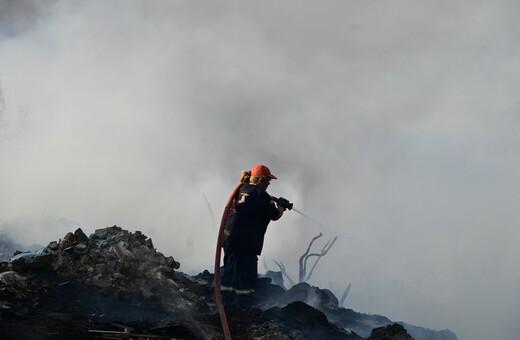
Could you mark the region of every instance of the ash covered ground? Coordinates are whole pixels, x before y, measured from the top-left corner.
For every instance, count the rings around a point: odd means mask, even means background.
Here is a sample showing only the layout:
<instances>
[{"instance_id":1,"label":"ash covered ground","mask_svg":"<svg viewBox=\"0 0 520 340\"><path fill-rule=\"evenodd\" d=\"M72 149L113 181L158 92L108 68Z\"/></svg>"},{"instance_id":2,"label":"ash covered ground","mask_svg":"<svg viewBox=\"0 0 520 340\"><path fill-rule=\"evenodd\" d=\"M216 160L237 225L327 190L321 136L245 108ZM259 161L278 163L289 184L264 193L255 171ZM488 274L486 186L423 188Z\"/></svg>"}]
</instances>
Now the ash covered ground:
<instances>
[{"instance_id":1,"label":"ash covered ground","mask_svg":"<svg viewBox=\"0 0 520 340\"><path fill-rule=\"evenodd\" d=\"M67 233L60 241L53 241L38 251L14 252L9 260L0 263L0 331L3 339L224 339L214 296L213 274L208 271L192 276L179 271L180 263L171 256L166 256L155 249L152 240L138 231L133 232L115 226L97 230L87 237L81 229ZM448 330L436 331L393 321L383 316L359 313L352 310L339 307L337 298L329 291L301 283L287 289L272 283L271 278L263 277L258 280L256 297L252 304L225 306L232 339L330 339L457 340L455 334ZM4 249L10 249L5 243Z\"/></svg>"}]
</instances>

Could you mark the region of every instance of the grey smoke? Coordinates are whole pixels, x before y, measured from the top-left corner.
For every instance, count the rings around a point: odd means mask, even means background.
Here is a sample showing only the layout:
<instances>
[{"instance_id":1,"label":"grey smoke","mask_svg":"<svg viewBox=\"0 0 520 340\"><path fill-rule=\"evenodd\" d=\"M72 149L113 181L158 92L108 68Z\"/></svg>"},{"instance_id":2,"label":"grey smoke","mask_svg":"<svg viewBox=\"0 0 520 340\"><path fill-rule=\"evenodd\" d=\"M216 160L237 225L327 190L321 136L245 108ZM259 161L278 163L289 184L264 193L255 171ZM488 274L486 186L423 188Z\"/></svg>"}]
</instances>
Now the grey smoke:
<instances>
[{"instance_id":1,"label":"grey smoke","mask_svg":"<svg viewBox=\"0 0 520 340\"><path fill-rule=\"evenodd\" d=\"M28 216L62 217L88 232L114 224L149 235L158 249L177 258L186 272L212 268L216 240L208 204L214 209L217 220L242 171L257 163L266 163L280 179L271 185L270 193L291 199L299 209L342 231L337 242L315 271L316 284L335 283L337 296L352 282L348 306L360 312L385 314L392 319L436 329L450 328L462 339L512 339L520 330L515 317L520 313L518 251L519 141L520 104L517 93L520 85L518 3L511 0L488 2L460 1L398 1L356 2L332 1L193 2L183 1L0 1L0 82L5 97L7 118L15 122L20 108L28 107L28 124L15 138L1 139L8 131L0 129L0 224L30 229L19 235L19 242L31 235L61 237L44 223L24 223ZM263 258L281 260L295 277L297 261L310 239L323 230L291 211L269 228Z\"/></svg>"}]
</instances>

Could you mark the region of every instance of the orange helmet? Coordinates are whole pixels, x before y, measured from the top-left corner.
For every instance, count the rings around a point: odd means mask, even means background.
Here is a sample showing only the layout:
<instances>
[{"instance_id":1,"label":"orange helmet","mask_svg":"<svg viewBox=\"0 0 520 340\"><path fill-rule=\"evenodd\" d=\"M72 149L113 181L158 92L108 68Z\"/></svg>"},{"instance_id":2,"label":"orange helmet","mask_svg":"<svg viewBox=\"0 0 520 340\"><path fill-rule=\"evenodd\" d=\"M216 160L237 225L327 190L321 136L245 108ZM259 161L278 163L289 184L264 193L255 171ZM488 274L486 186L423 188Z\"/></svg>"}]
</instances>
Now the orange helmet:
<instances>
[{"instance_id":1,"label":"orange helmet","mask_svg":"<svg viewBox=\"0 0 520 340\"><path fill-rule=\"evenodd\" d=\"M251 170L251 176L256 177L265 177L273 179L277 179L277 177L272 174L267 166L259 164L260 165L255 165Z\"/></svg>"}]
</instances>

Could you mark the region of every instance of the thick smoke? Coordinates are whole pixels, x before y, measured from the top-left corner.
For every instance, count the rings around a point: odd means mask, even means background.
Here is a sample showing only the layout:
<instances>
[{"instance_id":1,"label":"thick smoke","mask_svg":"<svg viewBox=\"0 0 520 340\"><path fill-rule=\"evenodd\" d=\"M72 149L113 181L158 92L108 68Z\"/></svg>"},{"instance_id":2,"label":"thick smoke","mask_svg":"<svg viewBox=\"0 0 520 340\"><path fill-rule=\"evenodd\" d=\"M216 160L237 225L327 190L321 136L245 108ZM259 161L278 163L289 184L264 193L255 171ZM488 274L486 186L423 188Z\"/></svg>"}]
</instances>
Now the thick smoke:
<instances>
[{"instance_id":1,"label":"thick smoke","mask_svg":"<svg viewBox=\"0 0 520 340\"><path fill-rule=\"evenodd\" d=\"M324 241L337 235L339 239L318 267L310 283L333 288L338 295L352 282L348 307L431 328L451 328L462 339L512 339L520 330L513 319L520 312L518 256L519 220L515 205L519 197L519 88L517 3L513 1L475 2L380 1L376 2L312 1L212 2L164 1L0 1L0 84L5 102L0 119L0 226L16 232L17 242L46 243L79 226L87 232L114 224L150 235L159 250L180 260L183 270L193 272L212 267L216 237L216 224L241 171L265 162L279 178L268 191L291 199L295 206L331 227L325 230L292 211L270 226L262 259L273 270L273 260L282 260L295 280L298 260L311 238L324 231ZM16 126L22 117L23 129Z\"/></svg>"}]
</instances>

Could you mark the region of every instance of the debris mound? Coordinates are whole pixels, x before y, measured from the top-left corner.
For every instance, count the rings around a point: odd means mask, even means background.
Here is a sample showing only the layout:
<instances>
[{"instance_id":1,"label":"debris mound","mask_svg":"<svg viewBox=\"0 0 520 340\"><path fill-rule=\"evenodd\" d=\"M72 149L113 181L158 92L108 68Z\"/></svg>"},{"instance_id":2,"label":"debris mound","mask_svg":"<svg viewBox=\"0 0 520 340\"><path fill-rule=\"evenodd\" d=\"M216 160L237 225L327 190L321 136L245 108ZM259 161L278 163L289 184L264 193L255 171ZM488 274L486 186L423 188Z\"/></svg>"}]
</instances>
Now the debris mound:
<instances>
[{"instance_id":1,"label":"debris mound","mask_svg":"<svg viewBox=\"0 0 520 340\"><path fill-rule=\"evenodd\" d=\"M17 254L11 261L16 271L27 272L31 270L51 270L60 277L66 279L78 279L86 284L100 288L108 292L115 297L136 297L165 299L165 293L175 291L179 288L173 279L173 274L181 265L171 257L166 257L154 248L152 240L139 231L133 233L116 226L97 230L88 238L80 228L73 233L69 232L58 242L54 241L40 251L33 253L28 252ZM167 299L166 303L175 303L182 302L170 295L166 294Z\"/></svg>"},{"instance_id":2,"label":"debris mound","mask_svg":"<svg viewBox=\"0 0 520 340\"><path fill-rule=\"evenodd\" d=\"M180 265L172 256L166 256L155 249L152 240L139 231L131 232L116 226L95 230L89 237L80 229L68 233L61 239L33 252L15 252L9 262L0 262L0 333L3 339L187 339L217 340L224 338L214 297L213 274L206 270L194 277L179 271ZM374 327L392 325L391 321L385 317L363 314L339 307L336 297L329 291L301 283L287 290L281 285L274 285L269 277L258 278L255 296L247 305L227 305L226 310L233 339L332 339L343 340L382 339L390 333L379 333ZM411 338L404 328L394 337L387 339L402 340ZM428 332L415 340L434 340ZM456 336L445 339L456 340Z\"/></svg>"}]
</instances>

